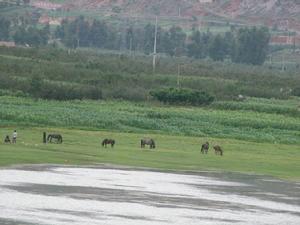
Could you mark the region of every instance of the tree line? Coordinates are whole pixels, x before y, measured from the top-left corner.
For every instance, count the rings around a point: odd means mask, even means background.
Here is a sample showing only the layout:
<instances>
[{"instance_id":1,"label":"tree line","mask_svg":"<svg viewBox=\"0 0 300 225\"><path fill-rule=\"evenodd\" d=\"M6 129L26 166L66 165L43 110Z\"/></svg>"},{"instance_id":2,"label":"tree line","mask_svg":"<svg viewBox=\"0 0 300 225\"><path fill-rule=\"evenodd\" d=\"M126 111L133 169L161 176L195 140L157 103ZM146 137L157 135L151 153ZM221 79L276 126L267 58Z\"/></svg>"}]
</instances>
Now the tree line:
<instances>
[{"instance_id":1,"label":"tree line","mask_svg":"<svg viewBox=\"0 0 300 225\"><path fill-rule=\"evenodd\" d=\"M10 21L4 18L0 18L0 40L7 40L12 39L18 44L22 45L26 44L30 46L42 46L47 44L50 39L59 40L68 48L89 47L113 50L124 50L142 52L148 55L153 52L155 29L155 25L149 23L143 27L139 26L128 26L119 28L103 21L97 20L90 21L81 16L74 19L66 19L62 21L61 25L57 27L55 31L51 33L49 25L42 27L23 23L15 25L14 32L11 32L12 25ZM208 30L203 33L194 28L189 36L181 27L173 26L167 29L158 26L157 31L157 52L161 54L165 54L172 57L187 56L198 59L209 58L215 61L231 60L232 62L259 65L263 64L267 56L270 37L269 29L263 27L241 28L236 30L232 30L223 34L214 34Z\"/></svg>"}]
</instances>

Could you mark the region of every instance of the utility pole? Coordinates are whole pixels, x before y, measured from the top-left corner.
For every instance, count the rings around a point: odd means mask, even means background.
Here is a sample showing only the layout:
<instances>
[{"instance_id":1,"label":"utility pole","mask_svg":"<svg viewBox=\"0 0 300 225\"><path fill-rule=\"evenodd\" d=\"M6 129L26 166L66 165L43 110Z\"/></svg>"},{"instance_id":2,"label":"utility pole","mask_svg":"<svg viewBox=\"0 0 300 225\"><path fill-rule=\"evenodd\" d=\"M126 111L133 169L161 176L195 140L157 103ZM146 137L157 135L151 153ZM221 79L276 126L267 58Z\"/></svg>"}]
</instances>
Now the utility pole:
<instances>
[{"instance_id":1,"label":"utility pole","mask_svg":"<svg viewBox=\"0 0 300 225\"><path fill-rule=\"evenodd\" d=\"M179 62L178 67L177 80L177 87L179 90L180 86L180 78L181 70L181 66Z\"/></svg>"},{"instance_id":2,"label":"utility pole","mask_svg":"<svg viewBox=\"0 0 300 225\"><path fill-rule=\"evenodd\" d=\"M155 74L156 70L156 64L157 48L157 31L158 21L158 17L156 16L155 30L154 43L153 59L153 74Z\"/></svg>"},{"instance_id":3,"label":"utility pole","mask_svg":"<svg viewBox=\"0 0 300 225\"><path fill-rule=\"evenodd\" d=\"M285 63L286 65L285 60L285 55L283 52L282 59L282 71L285 71L286 67L286 66Z\"/></svg>"}]
</instances>

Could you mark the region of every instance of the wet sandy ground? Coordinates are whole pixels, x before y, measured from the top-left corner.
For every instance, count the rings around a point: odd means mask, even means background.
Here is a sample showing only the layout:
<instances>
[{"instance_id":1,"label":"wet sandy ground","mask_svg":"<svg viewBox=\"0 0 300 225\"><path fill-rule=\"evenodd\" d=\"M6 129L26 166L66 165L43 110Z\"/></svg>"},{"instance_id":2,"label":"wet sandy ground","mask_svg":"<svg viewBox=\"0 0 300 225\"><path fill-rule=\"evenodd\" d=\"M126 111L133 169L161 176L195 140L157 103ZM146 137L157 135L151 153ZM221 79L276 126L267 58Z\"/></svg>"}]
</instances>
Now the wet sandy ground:
<instances>
[{"instance_id":1,"label":"wet sandy ground","mask_svg":"<svg viewBox=\"0 0 300 225\"><path fill-rule=\"evenodd\" d=\"M264 177L229 173L216 173L206 172L190 174L168 173L153 171L99 167L68 167L44 166L27 166L15 169L0 169L0 225L30 225L34 224L63 225L69 224L80 225L102 224L107 225L147 224L197 225L213 224L212 225L244 224L300 225L300 184L280 181Z\"/></svg>"}]
</instances>

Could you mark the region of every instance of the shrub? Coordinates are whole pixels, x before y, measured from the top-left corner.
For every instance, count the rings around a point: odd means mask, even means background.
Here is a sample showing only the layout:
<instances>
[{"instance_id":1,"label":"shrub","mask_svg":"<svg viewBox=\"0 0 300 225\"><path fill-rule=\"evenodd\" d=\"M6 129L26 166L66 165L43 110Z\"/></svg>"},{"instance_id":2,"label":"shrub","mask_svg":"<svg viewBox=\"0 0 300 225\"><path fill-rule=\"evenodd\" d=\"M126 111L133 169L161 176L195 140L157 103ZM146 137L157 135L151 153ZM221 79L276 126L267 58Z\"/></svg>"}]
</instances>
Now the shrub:
<instances>
[{"instance_id":1,"label":"shrub","mask_svg":"<svg viewBox=\"0 0 300 225\"><path fill-rule=\"evenodd\" d=\"M292 92L292 95L295 96L299 96L300 98L300 87L295 88Z\"/></svg>"},{"instance_id":2,"label":"shrub","mask_svg":"<svg viewBox=\"0 0 300 225\"><path fill-rule=\"evenodd\" d=\"M187 89L180 89L170 88L168 89L158 90L150 92L150 95L159 101L164 102L162 103L177 104L200 105L207 105L211 104L214 100L214 97L203 91L199 91Z\"/></svg>"}]
</instances>

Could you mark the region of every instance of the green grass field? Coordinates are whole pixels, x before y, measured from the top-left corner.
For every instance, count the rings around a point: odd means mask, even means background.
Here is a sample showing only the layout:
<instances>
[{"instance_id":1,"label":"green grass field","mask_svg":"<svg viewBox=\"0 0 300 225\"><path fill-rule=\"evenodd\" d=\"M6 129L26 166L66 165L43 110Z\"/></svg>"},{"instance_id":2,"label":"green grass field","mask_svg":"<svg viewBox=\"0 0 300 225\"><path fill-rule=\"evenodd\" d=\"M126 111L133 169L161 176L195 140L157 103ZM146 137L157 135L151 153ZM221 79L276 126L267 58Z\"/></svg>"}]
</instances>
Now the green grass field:
<instances>
[{"instance_id":1,"label":"green grass field","mask_svg":"<svg viewBox=\"0 0 300 225\"><path fill-rule=\"evenodd\" d=\"M0 144L0 165L5 166L17 164L38 164L43 163L66 164L87 164L106 163L129 166L177 170L201 171L205 170L220 171L229 171L269 175L290 180L299 180L300 176L300 155L299 146L293 145L285 145L247 142L228 139L204 138L148 134L124 133L96 131L87 131L71 129L49 128L23 128L18 130L19 136L17 145L10 145ZM216 156L210 148L209 155L204 155L200 154L200 144L207 140L212 144L220 144L224 149L224 157ZM58 144L42 144L42 131L57 132L63 134L64 142L62 145ZM141 137L153 137L157 143L157 150L141 149L139 145ZM100 144L101 140L106 137L110 137L116 139L116 145L114 149L109 148L105 149ZM1 128L1 136L11 132L13 127Z\"/></svg>"},{"instance_id":2,"label":"green grass field","mask_svg":"<svg viewBox=\"0 0 300 225\"><path fill-rule=\"evenodd\" d=\"M299 99L278 100L249 99L244 102L217 102L210 107L181 107L157 105L153 103L134 103L123 101L71 101L63 102L57 101L35 100L28 98L1 96L0 101L0 137L4 138L6 134L10 135L14 129L18 130L19 137L17 145L10 145L0 144L0 165L5 166L19 164L44 163L73 164L87 164L104 163L164 169L201 171L202 170L229 171L269 175L290 180L300 180L300 118L297 110ZM225 153L223 157L215 156L211 150L208 155L200 155L200 145L208 140L212 144L220 144L224 149ZM62 133L65 142L61 145L53 144L42 144L42 131ZM157 149L153 151L146 150L141 151L139 144L142 137L153 137L157 143ZM103 149L100 144L100 140L107 137L116 139L117 143L114 149Z\"/></svg>"}]
</instances>

